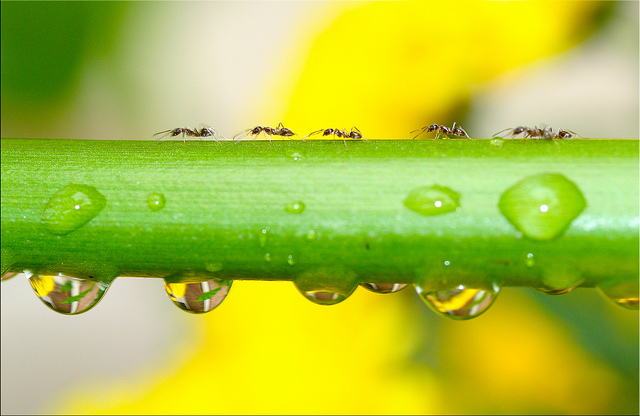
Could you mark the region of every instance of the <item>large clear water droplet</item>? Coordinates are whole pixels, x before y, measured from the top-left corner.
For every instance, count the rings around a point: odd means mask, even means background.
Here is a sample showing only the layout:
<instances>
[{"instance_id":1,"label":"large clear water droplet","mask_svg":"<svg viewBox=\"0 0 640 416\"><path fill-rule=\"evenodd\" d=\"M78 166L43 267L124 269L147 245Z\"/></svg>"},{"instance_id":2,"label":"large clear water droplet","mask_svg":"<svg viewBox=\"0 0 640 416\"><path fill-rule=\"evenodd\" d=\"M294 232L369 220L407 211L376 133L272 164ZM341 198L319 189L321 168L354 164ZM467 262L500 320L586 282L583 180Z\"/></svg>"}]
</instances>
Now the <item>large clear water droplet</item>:
<instances>
[{"instance_id":1,"label":"large clear water droplet","mask_svg":"<svg viewBox=\"0 0 640 416\"><path fill-rule=\"evenodd\" d=\"M306 206L303 202L299 201L295 201L297 202L292 202L286 205L285 207L285 211L289 213L295 214L299 214L303 212L306 208Z\"/></svg>"},{"instance_id":2,"label":"large clear water droplet","mask_svg":"<svg viewBox=\"0 0 640 416\"><path fill-rule=\"evenodd\" d=\"M214 279L201 281L172 283L165 281L165 289L171 300L181 309L190 313L199 314L209 312L218 306L225 299L232 284L232 280ZM167 280L177 279L182 278L178 274ZM194 280L194 275L190 275L187 279Z\"/></svg>"},{"instance_id":3,"label":"large clear water droplet","mask_svg":"<svg viewBox=\"0 0 640 416\"><path fill-rule=\"evenodd\" d=\"M93 186L77 184L71 184L66 187L56 192L46 204L42 218L42 222L47 230L52 233L58 235L64 235L76 230L86 224L98 215L106 206L107 201L106 197L99 192Z\"/></svg>"},{"instance_id":4,"label":"large clear water droplet","mask_svg":"<svg viewBox=\"0 0 640 416\"><path fill-rule=\"evenodd\" d=\"M372 292L384 294L389 293L394 293L399 291L405 288L408 284L401 284L379 283L360 283L360 286Z\"/></svg>"},{"instance_id":5,"label":"large clear water droplet","mask_svg":"<svg viewBox=\"0 0 640 416\"><path fill-rule=\"evenodd\" d=\"M586 201L580 189L571 181L561 174L540 174L538 175L530 176L518 182L503 193L498 204L500 211L515 228L529 238L537 240L549 240L560 236L565 233L573 220L579 216L586 206Z\"/></svg>"},{"instance_id":6,"label":"large clear water droplet","mask_svg":"<svg viewBox=\"0 0 640 416\"><path fill-rule=\"evenodd\" d=\"M478 316L484 312L492 305L500 290L498 285L492 284L490 288L486 289L469 288L461 284L452 290L426 291L419 285L415 285L415 289L424 302L433 310L440 315L459 320L471 319Z\"/></svg>"},{"instance_id":7,"label":"large clear water droplet","mask_svg":"<svg viewBox=\"0 0 640 416\"><path fill-rule=\"evenodd\" d=\"M58 313L70 315L74 315L86 312L97 304L102 298L109 287L109 283L87 279L83 279L72 277L58 272L58 274L43 274L31 275L29 280L35 292L45 305Z\"/></svg>"},{"instance_id":8,"label":"large clear water droplet","mask_svg":"<svg viewBox=\"0 0 640 416\"><path fill-rule=\"evenodd\" d=\"M148 207L152 212L156 212L161 210L165 207L166 203L166 199L164 195L160 193L154 192L148 195L147 202Z\"/></svg>"},{"instance_id":9,"label":"large clear water droplet","mask_svg":"<svg viewBox=\"0 0 640 416\"><path fill-rule=\"evenodd\" d=\"M304 297L314 303L321 305L333 305L341 302L351 295L358 285L358 277L354 272L338 267L328 267L306 272L299 275L294 281L296 287Z\"/></svg>"},{"instance_id":10,"label":"large clear water droplet","mask_svg":"<svg viewBox=\"0 0 640 416\"><path fill-rule=\"evenodd\" d=\"M640 296L639 283L637 276L635 278L628 280L616 280L612 279L608 281L601 282L596 288L606 297L622 307L633 310L639 310L639 300Z\"/></svg>"},{"instance_id":11,"label":"large clear water droplet","mask_svg":"<svg viewBox=\"0 0 640 416\"><path fill-rule=\"evenodd\" d=\"M408 208L422 215L429 216L444 214L460 210L460 194L449 188L436 185L433 186L417 188L411 191L405 200L404 205Z\"/></svg>"}]
</instances>

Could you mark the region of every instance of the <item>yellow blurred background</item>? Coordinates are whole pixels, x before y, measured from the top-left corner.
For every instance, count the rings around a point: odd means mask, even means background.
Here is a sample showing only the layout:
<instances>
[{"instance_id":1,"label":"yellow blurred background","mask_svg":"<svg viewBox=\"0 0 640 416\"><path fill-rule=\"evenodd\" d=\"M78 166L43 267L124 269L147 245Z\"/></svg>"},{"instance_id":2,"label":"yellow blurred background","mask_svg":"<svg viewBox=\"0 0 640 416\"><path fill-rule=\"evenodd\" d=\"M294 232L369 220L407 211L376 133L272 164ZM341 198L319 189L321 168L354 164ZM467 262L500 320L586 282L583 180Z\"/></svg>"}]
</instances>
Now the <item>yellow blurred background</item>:
<instances>
[{"instance_id":1,"label":"yellow blurred background","mask_svg":"<svg viewBox=\"0 0 640 416\"><path fill-rule=\"evenodd\" d=\"M433 123L460 123L473 138L486 138L503 128L544 123L594 138L638 138L638 2L536 2L426 1L418 2L192 2L134 3L54 2L2 3L2 137L130 139L147 139L160 130L206 122L228 137L255 125L275 126L280 121L302 135L321 128L357 126L367 138L408 138L410 131ZM216 310L202 316L187 315L171 305L159 280L119 278L99 305L84 315L58 316L40 304L23 275L1 283L2 341L1 413L167 413L190 414L462 413L611 414L638 413L638 313L622 309L587 288L551 298L528 289L505 289L488 313L464 323L435 316L410 288L396 294L378 295L359 289L345 302L327 308L310 303L288 282L235 282L226 300Z\"/></svg>"}]
</instances>

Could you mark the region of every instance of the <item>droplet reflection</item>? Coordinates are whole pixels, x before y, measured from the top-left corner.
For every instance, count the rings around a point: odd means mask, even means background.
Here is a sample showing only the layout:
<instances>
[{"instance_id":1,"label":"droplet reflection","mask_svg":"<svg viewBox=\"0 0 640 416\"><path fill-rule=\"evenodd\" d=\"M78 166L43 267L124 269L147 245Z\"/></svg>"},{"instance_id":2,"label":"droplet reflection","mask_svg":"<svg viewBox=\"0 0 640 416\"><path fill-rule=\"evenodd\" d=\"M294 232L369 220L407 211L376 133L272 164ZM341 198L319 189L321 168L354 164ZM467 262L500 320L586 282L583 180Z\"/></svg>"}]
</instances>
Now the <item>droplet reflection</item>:
<instances>
[{"instance_id":1,"label":"droplet reflection","mask_svg":"<svg viewBox=\"0 0 640 416\"><path fill-rule=\"evenodd\" d=\"M44 274L46 275L32 275L29 280L35 292L45 305L57 312L62 314L73 315L83 313L95 306L102 298L106 292L109 286L107 283L72 277L60 273L56 275Z\"/></svg>"},{"instance_id":2,"label":"droplet reflection","mask_svg":"<svg viewBox=\"0 0 640 416\"><path fill-rule=\"evenodd\" d=\"M360 286L372 292L377 293L384 294L397 292L405 288L408 284L401 284L379 283L360 283Z\"/></svg>"},{"instance_id":3,"label":"droplet reflection","mask_svg":"<svg viewBox=\"0 0 640 416\"><path fill-rule=\"evenodd\" d=\"M218 306L225 299L232 284L232 280L214 279L210 279L202 282L184 283L168 283L165 281L165 289L168 295L175 305L187 312L197 314L209 312Z\"/></svg>"},{"instance_id":4,"label":"droplet reflection","mask_svg":"<svg viewBox=\"0 0 640 416\"><path fill-rule=\"evenodd\" d=\"M415 289L424 302L433 310L440 315L459 320L471 319L478 316L487 310L494 301L501 289L494 283L490 289L482 289L468 288L463 285L460 285L454 289L450 290L432 291L426 291L419 285L415 285Z\"/></svg>"}]
</instances>

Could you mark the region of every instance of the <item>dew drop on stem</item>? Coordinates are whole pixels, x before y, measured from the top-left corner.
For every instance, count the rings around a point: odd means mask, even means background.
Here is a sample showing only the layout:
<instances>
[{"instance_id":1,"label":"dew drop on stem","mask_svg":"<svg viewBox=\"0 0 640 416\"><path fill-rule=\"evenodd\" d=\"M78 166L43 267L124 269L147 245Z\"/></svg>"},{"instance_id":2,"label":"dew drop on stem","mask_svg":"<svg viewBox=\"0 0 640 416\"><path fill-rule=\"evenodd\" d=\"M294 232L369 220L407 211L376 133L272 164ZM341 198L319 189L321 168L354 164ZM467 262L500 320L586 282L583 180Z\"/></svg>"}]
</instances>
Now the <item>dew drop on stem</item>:
<instances>
[{"instance_id":1,"label":"dew drop on stem","mask_svg":"<svg viewBox=\"0 0 640 416\"><path fill-rule=\"evenodd\" d=\"M232 284L232 280L216 279L215 278L206 280L189 282L190 281L170 282L165 281L164 286L169 297L177 307L187 312L195 314L200 314L208 312L220 305L227 295ZM181 275L173 275L168 281L179 280L183 278ZM197 275L190 274L185 278L188 280L197 280ZM202 276L203 280L208 276Z\"/></svg>"},{"instance_id":2,"label":"dew drop on stem","mask_svg":"<svg viewBox=\"0 0 640 416\"><path fill-rule=\"evenodd\" d=\"M473 288L463 285L459 285L453 289L448 290L430 291L425 290L423 286L415 284L416 291L422 300L433 310L439 315L458 320L464 320L473 318L478 316L487 310L492 304L500 291L500 287L494 283L488 288Z\"/></svg>"},{"instance_id":3,"label":"dew drop on stem","mask_svg":"<svg viewBox=\"0 0 640 416\"><path fill-rule=\"evenodd\" d=\"M82 279L66 275L62 273L54 274L34 274L28 273L30 283L36 294L44 304L53 310L59 313L69 315L74 315L84 313L96 305L103 297L109 287L109 283L88 279Z\"/></svg>"}]
</instances>

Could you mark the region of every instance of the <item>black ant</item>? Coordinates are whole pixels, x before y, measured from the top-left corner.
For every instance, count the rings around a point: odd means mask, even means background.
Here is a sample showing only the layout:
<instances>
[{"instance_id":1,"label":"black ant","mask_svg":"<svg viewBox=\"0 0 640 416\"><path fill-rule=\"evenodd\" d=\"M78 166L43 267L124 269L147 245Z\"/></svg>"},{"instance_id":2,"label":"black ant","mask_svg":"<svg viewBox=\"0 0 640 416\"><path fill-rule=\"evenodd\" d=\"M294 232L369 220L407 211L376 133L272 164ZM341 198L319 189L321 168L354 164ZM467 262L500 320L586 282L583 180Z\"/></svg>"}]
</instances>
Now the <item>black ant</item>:
<instances>
[{"instance_id":1,"label":"black ant","mask_svg":"<svg viewBox=\"0 0 640 416\"><path fill-rule=\"evenodd\" d=\"M273 135L285 137L290 137L296 135L298 135L291 130L283 126L281 121L276 128L257 126L253 128L245 130L239 133L233 137L234 140L239 137L240 137L236 142L236 144L243 140L245 138L250 135L256 137L260 134L264 132L265 135L271 143L271 136Z\"/></svg>"},{"instance_id":2,"label":"black ant","mask_svg":"<svg viewBox=\"0 0 640 416\"><path fill-rule=\"evenodd\" d=\"M161 140L167 137L175 137L181 135L183 136L183 140L186 144L186 136L193 137L213 137L214 140L218 142L219 141L216 137L217 133L218 134L216 130L210 127L204 127L199 130L187 126L181 127L164 131L154 134L155 135L165 134L157 140Z\"/></svg>"},{"instance_id":3,"label":"black ant","mask_svg":"<svg viewBox=\"0 0 640 416\"><path fill-rule=\"evenodd\" d=\"M332 135L336 137L342 138L346 147L346 139L356 140L360 140L364 138L363 134L360 131L357 127L353 126L348 133L344 127L342 130L338 129L331 128L318 130L311 133L304 138L321 133L322 133L322 136L330 136Z\"/></svg>"},{"instance_id":4,"label":"black ant","mask_svg":"<svg viewBox=\"0 0 640 416\"><path fill-rule=\"evenodd\" d=\"M451 128L449 128L443 125L434 124L420 128L409 133L414 134L412 133L419 132L413 139L417 138L417 137L426 132L436 132L434 139L438 139L443 136L452 136L465 137L471 139L465 130L455 122L454 122Z\"/></svg>"},{"instance_id":5,"label":"black ant","mask_svg":"<svg viewBox=\"0 0 640 416\"><path fill-rule=\"evenodd\" d=\"M508 132L505 136L514 137L523 134L523 138L533 138L550 140L555 139L568 139L579 135L573 131L560 129L558 132L554 132L551 126L541 129L536 126L532 128L525 126L517 126L519 127L505 129L493 135L494 138L504 132Z\"/></svg>"}]
</instances>

